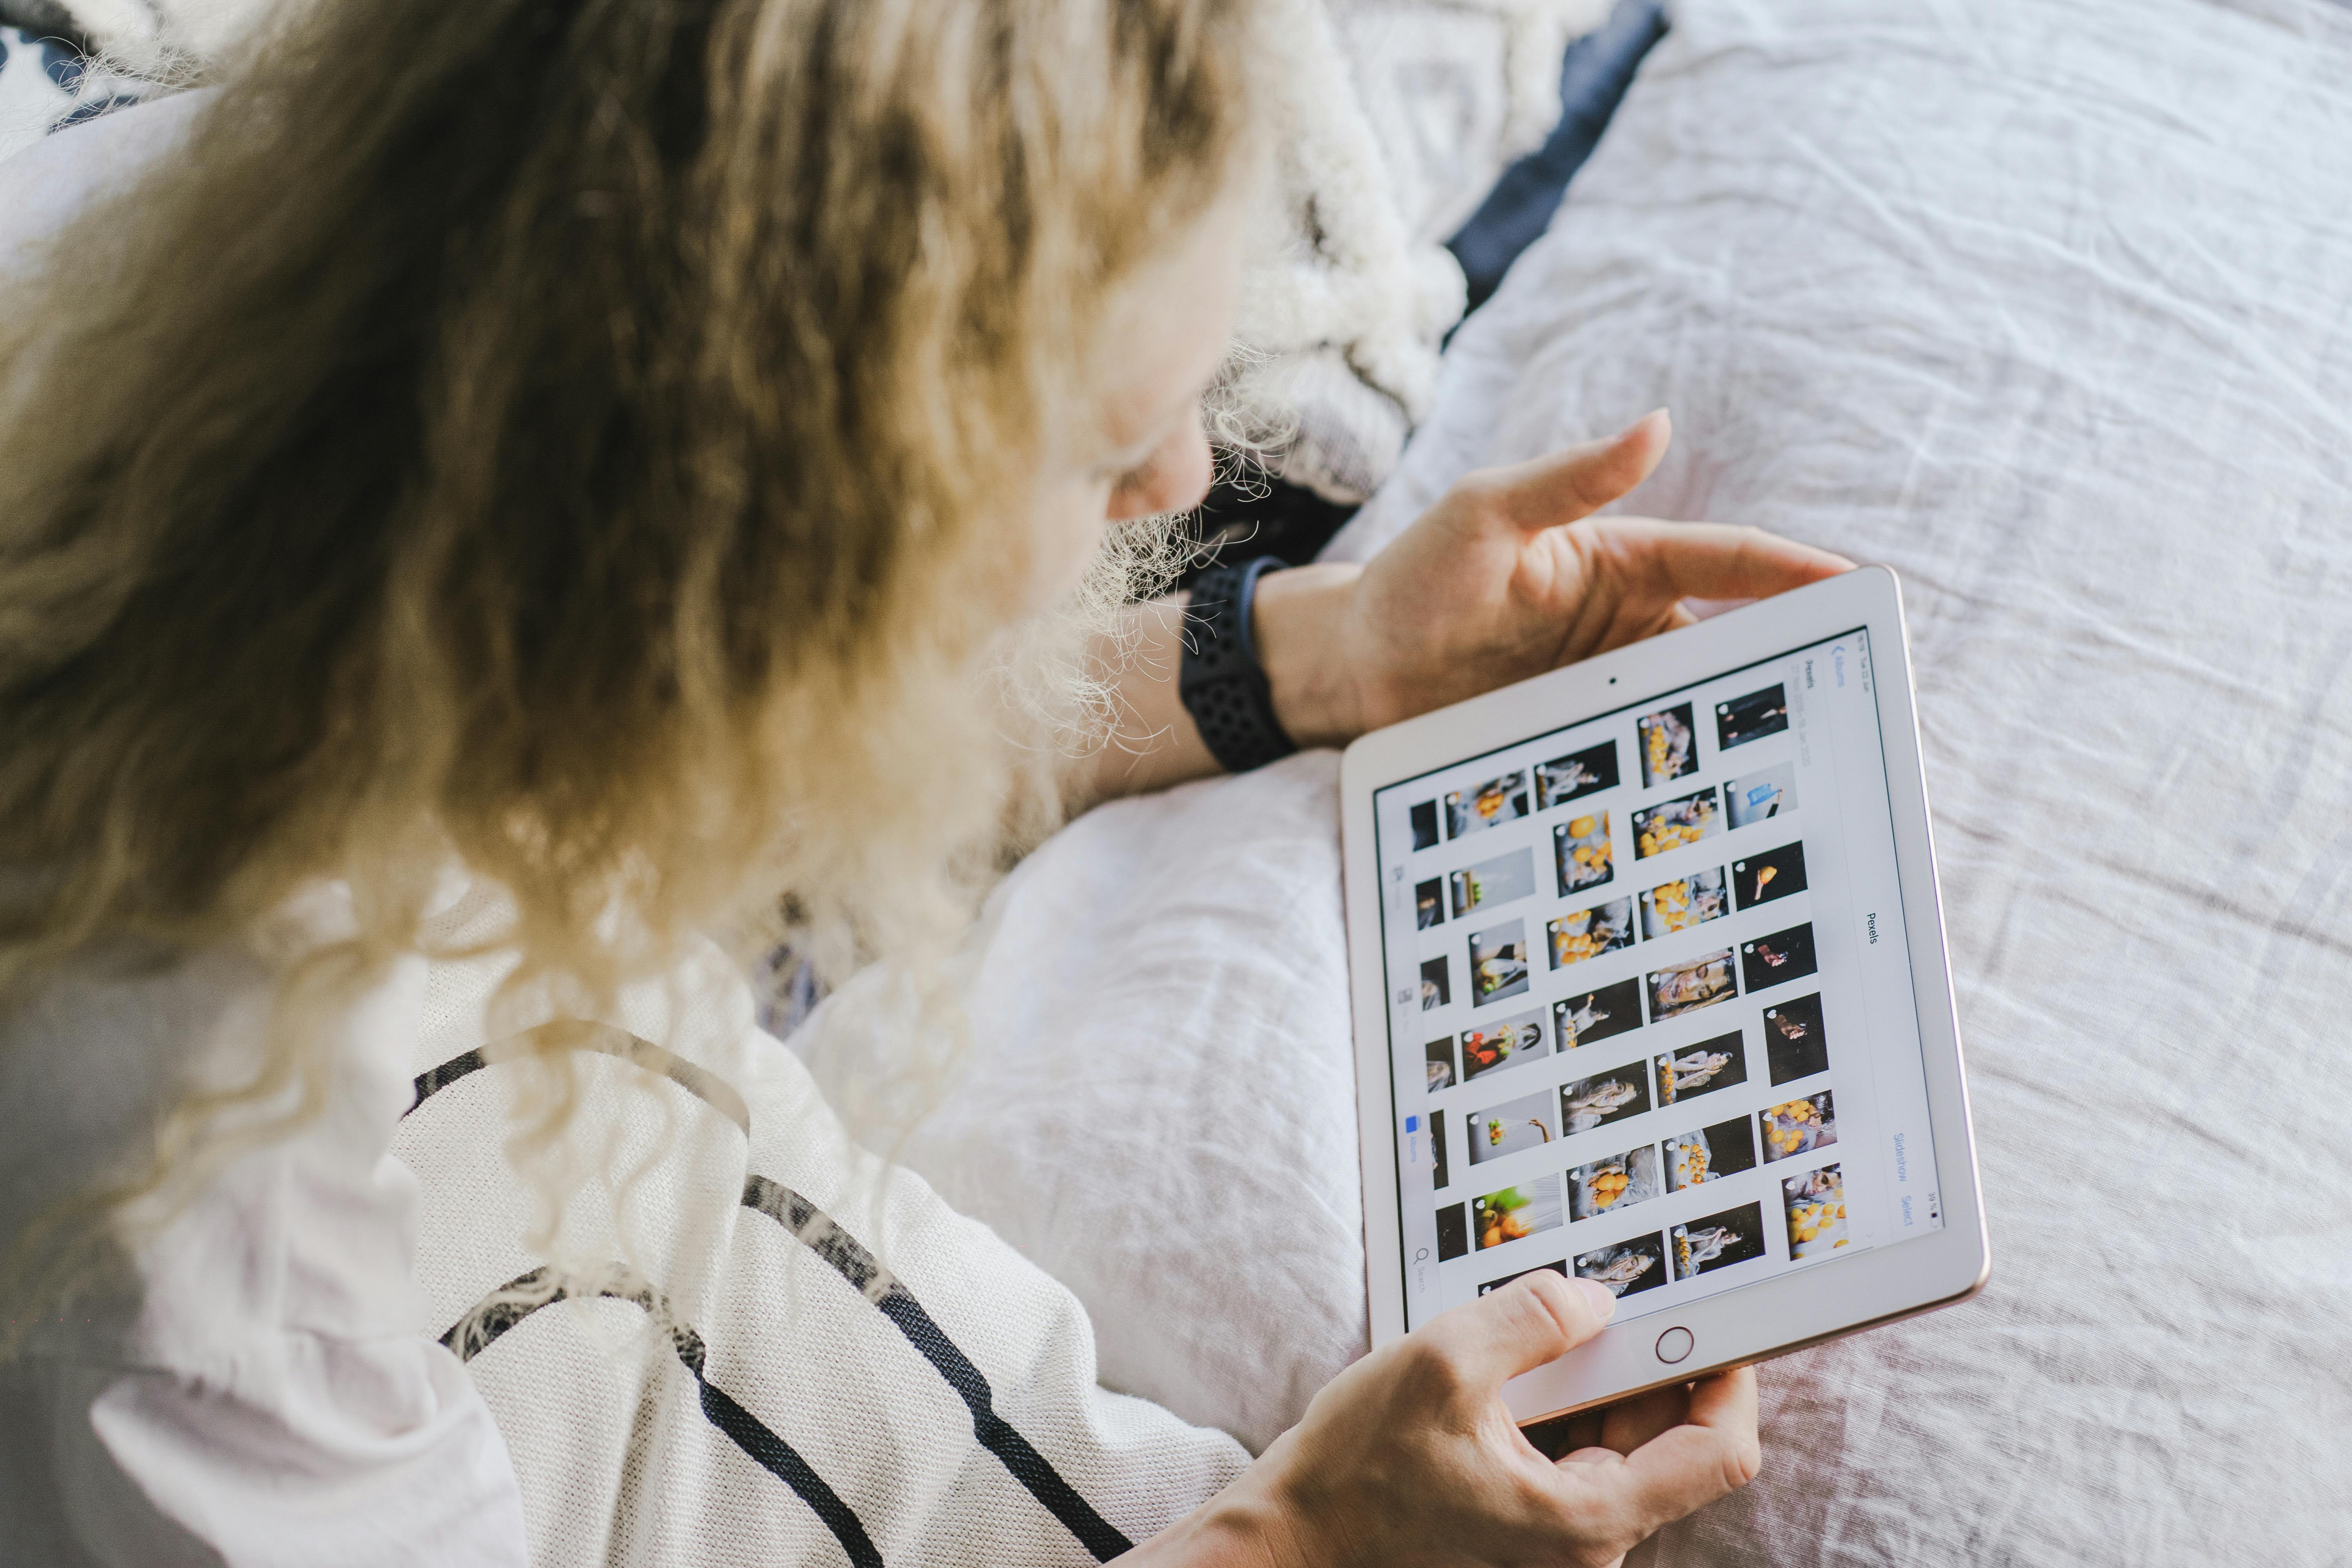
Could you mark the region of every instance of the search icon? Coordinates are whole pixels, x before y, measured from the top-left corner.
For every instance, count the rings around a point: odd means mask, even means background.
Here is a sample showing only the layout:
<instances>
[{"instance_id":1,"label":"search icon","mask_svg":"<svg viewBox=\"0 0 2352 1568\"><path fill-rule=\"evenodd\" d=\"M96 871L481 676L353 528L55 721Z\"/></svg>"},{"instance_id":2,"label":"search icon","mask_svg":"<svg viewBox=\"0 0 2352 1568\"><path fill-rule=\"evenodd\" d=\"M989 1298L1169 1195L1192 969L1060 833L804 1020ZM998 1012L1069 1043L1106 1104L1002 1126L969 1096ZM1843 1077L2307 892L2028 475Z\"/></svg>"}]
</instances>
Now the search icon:
<instances>
[{"instance_id":1,"label":"search icon","mask_svg":"<svg viewBox=\"0 0 2352 1568\"><path fill-rule=\"evenodd\" d=\"M1416 1250L1413 1260L1416 1264L1425 1262L1429 1255L1427 1247L1423 1247Z\"/></svg>"}]
</instances>

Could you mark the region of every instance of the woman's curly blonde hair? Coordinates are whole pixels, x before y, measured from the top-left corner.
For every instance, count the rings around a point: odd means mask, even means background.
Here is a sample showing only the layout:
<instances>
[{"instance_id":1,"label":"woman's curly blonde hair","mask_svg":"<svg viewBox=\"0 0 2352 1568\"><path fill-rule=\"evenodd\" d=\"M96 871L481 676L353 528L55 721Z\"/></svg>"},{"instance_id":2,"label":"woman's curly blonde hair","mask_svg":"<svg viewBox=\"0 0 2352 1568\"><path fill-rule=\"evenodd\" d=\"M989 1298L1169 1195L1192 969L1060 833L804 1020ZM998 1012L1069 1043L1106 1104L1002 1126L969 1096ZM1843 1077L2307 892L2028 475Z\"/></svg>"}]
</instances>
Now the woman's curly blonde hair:
<instances>
[{"instance_id":1,"label":"woman's curly blonde hair","mask_svg":"<svg viewBox=\"0 0 2352 1568\"><path fill-rule=\"evenodd\" d=\"M1250 101L1244 0L377 0L325 6L257 47L152 175L77 219L0 306L0 1002L96 947L177 953L256 933L306 882L338 878L352 888L359 934L286 967L266 1067L228 1098L321 1092L315 1022L415 946L438 868L459 860L510 900L519 984L591 1013L696 933L784 934L832 970L950 936L1014 827L1048 812L1055 703L1004 700L1007 631L1035 574L1028 517L1041 443L1083 399L1082 369L1108 300L1229 183ZM222 1095L184 1099L158 1123L153 1164L93 1201L112 1207L189 1162ZM70 1225L16 1241L15 1280L69 1272Z\"/></svg>"}]
</instances>

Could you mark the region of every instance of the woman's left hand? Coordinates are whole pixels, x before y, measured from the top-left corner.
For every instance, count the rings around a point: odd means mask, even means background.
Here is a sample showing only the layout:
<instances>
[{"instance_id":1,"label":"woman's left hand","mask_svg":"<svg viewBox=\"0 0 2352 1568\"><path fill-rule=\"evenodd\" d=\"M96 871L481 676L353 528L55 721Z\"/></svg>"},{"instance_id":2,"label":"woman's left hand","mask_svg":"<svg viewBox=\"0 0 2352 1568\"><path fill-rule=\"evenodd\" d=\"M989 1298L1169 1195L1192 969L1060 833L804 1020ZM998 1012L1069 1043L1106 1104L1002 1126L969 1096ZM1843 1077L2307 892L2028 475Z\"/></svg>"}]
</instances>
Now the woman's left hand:
<instances>
[{"instance_id":1,"label":"woman's left hand","mask_svg":"<svg viewBox=\"0 0 2352 1568\"><path fill-rule=\"evenodd\" d=\"M1253 626L1282 724L1301 746L1344 744L1357 735L1692 622L1685 601L1761 598L1852 569L1845 558L1748 527L1591 515L1631 490L1653 471L1672 437L1669 420L1660 410L1615 437L1466 477L1367 565L1318 565L1269 574L1259 584Z\"/></svg>"}]
</instances>

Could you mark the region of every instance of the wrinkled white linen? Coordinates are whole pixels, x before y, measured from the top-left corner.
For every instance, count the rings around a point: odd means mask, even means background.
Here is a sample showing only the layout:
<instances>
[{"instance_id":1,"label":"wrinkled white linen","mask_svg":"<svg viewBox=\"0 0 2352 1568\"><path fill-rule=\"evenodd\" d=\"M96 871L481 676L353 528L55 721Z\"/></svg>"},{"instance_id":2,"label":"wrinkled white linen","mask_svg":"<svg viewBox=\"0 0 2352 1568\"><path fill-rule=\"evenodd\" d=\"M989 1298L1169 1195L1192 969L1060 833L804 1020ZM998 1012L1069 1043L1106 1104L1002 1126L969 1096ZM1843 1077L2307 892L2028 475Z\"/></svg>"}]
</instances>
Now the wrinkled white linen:
<instances>
[{"instance_id":1,"label":"wrinkled white linen","mask_svg":"<svg viewBox=\"0 0 2352 1568\"><path fill-rule=\"evenodd\" d=\"M2352 992L2352 11L2316 0L1689 1L1642 74L1551 232L1453 342L1434 417L1339 550L1368 552L1471 465L1521 458L1672 405L1676 446L1631 510L1759 523L1902 573L1996 1262L1979 1301L1768 1366L1763 1479L1636 1554L1658 1564L2339 1563L2352 1505L2352 1143L2339 1024ZM948 1196L1072 1285L1095 1319L1106 1381L1262 1443L1361 1335L1361 1277L1330 765L1313 758L1090 815L1023 868L999 897L971 1073L899 1152Z\"/></svg>"}]
</instances>

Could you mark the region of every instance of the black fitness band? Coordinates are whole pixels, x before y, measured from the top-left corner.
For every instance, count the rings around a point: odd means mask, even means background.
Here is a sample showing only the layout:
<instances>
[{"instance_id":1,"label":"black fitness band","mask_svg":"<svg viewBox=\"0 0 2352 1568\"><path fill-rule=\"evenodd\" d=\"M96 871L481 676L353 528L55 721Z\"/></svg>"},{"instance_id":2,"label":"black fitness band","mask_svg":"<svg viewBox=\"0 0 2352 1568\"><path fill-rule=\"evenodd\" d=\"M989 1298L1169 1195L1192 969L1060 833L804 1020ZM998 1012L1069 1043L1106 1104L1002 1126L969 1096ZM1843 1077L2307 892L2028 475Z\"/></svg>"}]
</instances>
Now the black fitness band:
<instances>
[{"instance_id":1,"label":"black fitness band","mask_svg":"<svg viewBox=\"0 0 2352 1568\"><path fill-rule=\"evenodd\" d=\"M1210 752L1230 773L1243 773L1291 754L1298 750L1276 716L1268 679L1258 658L1251 624L1255 588L1264 573L1286 564L1275 556L1264 556L1244 563L1213 568L1196 580L1185 615L1187 633L1180 669L1180 696Z\"/></svg>"}]
</instances>

